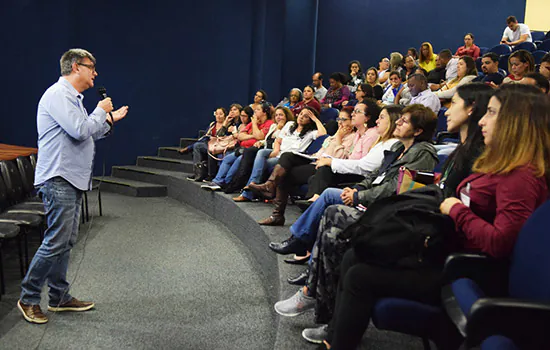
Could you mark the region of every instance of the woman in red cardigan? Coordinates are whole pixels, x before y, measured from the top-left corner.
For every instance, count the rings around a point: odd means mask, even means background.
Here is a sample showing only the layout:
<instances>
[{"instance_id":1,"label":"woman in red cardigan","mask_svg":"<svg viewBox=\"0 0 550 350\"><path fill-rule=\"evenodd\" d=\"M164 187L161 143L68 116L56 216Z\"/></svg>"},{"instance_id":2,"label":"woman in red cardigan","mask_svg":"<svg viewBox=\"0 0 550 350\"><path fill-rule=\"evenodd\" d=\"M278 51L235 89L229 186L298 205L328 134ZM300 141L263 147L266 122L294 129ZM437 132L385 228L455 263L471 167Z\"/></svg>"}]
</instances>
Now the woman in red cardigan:
<instances>
[{"instance_id":1,"label":"woman in red cardigan","mask_svg":"<svg viewBox=\"0 0 550 350\"><path fill-rule=\"evenodd\" d=\"M474 44L474 35L471 33L469 33L465 35L464 40L465 45L458 48L455 54L455 56L459 56L460 57L465 56L469 56L473 58L475 61L480 55L480 48Z\"/></svg>"},{"instance_id":2,"label":"woman in red cardigan","mask_svg":"<svg viewBox=\"0 0 550 350\"><path fill-rule=\"evenodd\" d=\"M486 115L479 121L487 148L474 164L473 169L476 173L466 178L457 189L457 197L451 197L442 202L440 209L442 213L450 216L454 221L464 248L501 258L510 257L518 234L523 224L539 205L548 199L548 186L550 174L550 100L533 86L510 84L500 88L490 100ZM441 284L440 273L420 270L404 270L388 268L358 262L352 248L345 254L341 267L341 276L338 288L335 311L324 344L329 349L356 349L369 323L371 310L377 299L391 296L433 303L438 303Z\"/></svg>"}]
</instances>

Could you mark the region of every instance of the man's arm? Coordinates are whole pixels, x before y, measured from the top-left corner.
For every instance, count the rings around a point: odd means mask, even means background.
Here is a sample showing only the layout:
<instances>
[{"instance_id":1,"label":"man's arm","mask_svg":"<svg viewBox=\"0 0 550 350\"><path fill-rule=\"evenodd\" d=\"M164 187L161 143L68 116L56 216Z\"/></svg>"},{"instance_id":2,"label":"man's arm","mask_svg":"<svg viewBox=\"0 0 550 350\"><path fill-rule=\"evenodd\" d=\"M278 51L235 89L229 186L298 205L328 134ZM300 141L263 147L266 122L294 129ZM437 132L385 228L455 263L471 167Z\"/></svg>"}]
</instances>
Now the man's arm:
<instances>
[{"instance_id":1,"label":"man's arm","mask_svg":"<svg viewBox=\"0 0 550 350\"><path fill-rule=\"evenodd\" d=\"M528 39L529 35L527 34L522 34L518 40L513 42L509 42L508 45L514 46L526 41Z\"/></svg>"}]
</instances>

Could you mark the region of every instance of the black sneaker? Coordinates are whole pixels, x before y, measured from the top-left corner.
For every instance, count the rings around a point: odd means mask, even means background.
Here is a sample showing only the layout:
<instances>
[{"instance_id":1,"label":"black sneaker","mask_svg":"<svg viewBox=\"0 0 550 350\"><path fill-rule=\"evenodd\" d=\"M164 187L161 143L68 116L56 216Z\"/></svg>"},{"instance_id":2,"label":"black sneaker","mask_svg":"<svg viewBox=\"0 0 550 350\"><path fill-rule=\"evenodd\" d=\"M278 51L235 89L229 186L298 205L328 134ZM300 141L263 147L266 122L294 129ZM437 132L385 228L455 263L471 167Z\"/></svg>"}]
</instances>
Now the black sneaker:
<instances>
[{"instance_id":1,"label":"black sneaker","mask_svg":"<svg viewBox=\"0 0 550 350\"><path fill-rule=\"evenodd\" d=\"M201 188L206 190L215 191L221 190L221 186L217 184L214 182L210 182L206 184L201 186Z\"/></svg>"},{"instance_id":2,"label":"black sneaker","mask_svg":"<svg viewBox=\"0 0 550 350\"><path fill-rule=\"evenodd\" d=\"M194 181L195 179L195 175L189 175L191 176L187 176L187 180Z\"/></svg>"}]
</instances>

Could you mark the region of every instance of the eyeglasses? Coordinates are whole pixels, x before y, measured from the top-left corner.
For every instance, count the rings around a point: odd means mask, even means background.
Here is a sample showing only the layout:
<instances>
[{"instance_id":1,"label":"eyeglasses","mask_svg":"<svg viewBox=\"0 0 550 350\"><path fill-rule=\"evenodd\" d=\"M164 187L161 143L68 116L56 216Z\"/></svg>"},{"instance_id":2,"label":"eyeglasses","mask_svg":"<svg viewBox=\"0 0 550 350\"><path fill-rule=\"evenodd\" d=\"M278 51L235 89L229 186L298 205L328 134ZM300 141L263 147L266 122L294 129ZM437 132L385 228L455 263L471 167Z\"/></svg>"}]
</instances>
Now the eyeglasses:
<instances>
[{"instance_id":1,"label":"eyeglasses","mask_svg":"<svg viewBox=\"0 0 550 350\"><path fill-rule=\"evenodd\" d=\"M91 64L77 63L77 65L83 66L88 68L93 72L97 71L96 70L96 69L95 65Z\"/></svg>"},{"instance_id":2,"label":"eyeglasses","mask_svg":"<svg viewBox=\"0 0 550 350\"><path fill-rule=\"evenodd\" d=\"M354 109L353 112L355 113L362 114L366 114L366 111L363 111L358 109Z\"/></svg>"},{"instance_id":3,"label":"eyeglasses","mask_svg":"<svg viewBox=\"0 0 550 350\"><path fill-rule=\"evenodd\" d=\"M344 122L350 120L349 118L339 118L341 117L335 119L337 120L335 121L340 122Z\"/></svg>"},{"instance_id":4,"label":"eyeglasses","mask_svg":"<svg viewBox=\"0 0 550 350\"><path fill-rule=\"evenodd\" d=\"M397 124L397 122L410 124L410 120L407 120L403 117L405 116L401 116L396 122Z\"/></svg>"}]
</instances>

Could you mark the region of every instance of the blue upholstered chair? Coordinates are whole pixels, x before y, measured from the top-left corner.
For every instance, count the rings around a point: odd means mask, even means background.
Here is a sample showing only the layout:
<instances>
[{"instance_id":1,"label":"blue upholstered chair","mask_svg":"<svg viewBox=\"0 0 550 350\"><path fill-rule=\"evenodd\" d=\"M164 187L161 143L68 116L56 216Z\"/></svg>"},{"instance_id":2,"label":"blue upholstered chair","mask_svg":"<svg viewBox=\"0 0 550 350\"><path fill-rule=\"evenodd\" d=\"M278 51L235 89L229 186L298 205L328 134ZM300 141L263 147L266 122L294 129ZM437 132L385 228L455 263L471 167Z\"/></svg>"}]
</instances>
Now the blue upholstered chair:
<instances>
[{"instance_id":1,"label":"blue upholstered chair","mask_svg":"<svg viewBox=\"0 0 550 350\"><path fill-rule=\"evenodd\" d=\"M532 40L535 41L543 41L545 38L545 33L542 31L531 31Z\"/></svg>"},{"instance_id":2,"label":"blue upholstered chair","mask_svg":"<svg viewBox=\"0 0 550 350\"><path fill-rule=\"evenodd\" d=\"M436 135L439 133L447 130L447 119L445 115L445 113L447 110L447 108L443 107L442 106L438 113L437 127L435 135Z\"/></svg>"},{"instance_id":3,"label":"blue upholstered chair","mask_svg":"<svg viewBox=\"0 0 550 350\"><path fill-rule=\"evenodd\" d=\"M482 57L478 57L475 62L476 63L476 67L479 73L480 72L482 71Z\"/></svg>"},{"instance_id":4,"label":"blue upholstered chair","mask_svg":"<svg viewBox=\"0 0 550 350\"><path fill-rule=\"evenodd\" d=\"M480 57L482 56L488 52L489 52L489 48L487 47L480 47Z\"/></svg>"},{"instance_id":5,"label":"blue upholstered chair","mask_svg":"<svg viewBox=\"0 0 550 350\"><path fill-rule=\"evenodd\" d=\"M550 39L549 39L542 41L542 42L537 48L538 50L547 51L547 52L550 51Z\"/></svg>"},{"instance_id":6,"label":"blue upholstered chair","mask_svg":"<svg viewBox=\"0 0 550 350\"><path fill-rule=\"evenodd\" d=\"M513 51L521 50L521 49L529 51L529 52L533 52L537 50L537 49L536 45L532 42L523 42L519 44L515 46L514 45Z\"/></svg>"},{"instance_id":7,"label":"blue upholstered chair","mask_svg":"<svg viewBox=\"0 0 550 350\"><path fill-rule=\"evenodd\" d=\"M543 57L547 52L546 51L538 50L532 53L532 54L534 58L535 64L540 64Z\"/></svg>"},{"instance_id":8,"label":"blue upholstered chair","mask_svg":"<svg viewBox=\"0 0 550 350\"><path fill-rule=\"evenodd\" d=\"M504 70L507 71L508 71L508 61L510 54L505 54L507 55L501 55L499 59L499 68Z\"/></svg>"},{"instance_id":9,"label":"blue upholstered chair","mask_svg":"<svg viewBox=\"0 0 550 350\"><path fill-rule=\"evenodd\" d=\"M550 201L547 201L527 220L518 237L511 259L507 261L499 261L480 254L455 254L448 259L445 267L447 280L453 281L442 290L443 303L448 314L458 329L466 338L466 346L471 347L483 344L483 349L502 349L505 344L522 349L550 349L550 333L547 328L550 323ZM498 275L508 277L500 280L505 283L493 283ZM504 285L503 290L498 291L498 284ZM490 338L498 335L502 337Z\"/></svg>"},{"instance_id":10,"label":"blue upholstered chair","mask_svg":"<svg viewBox=\"0 0 550 350\"><path fill-rule=\"evenodd\" d=\"M333 121L338 117L339 111L338 109L334 108L328 108L321 111L319 119L324 123L325 123L329 121Z\"/></svg>"},{"instance_id":11,"label":"blue upholstered chair","mask_svg":"<svg viewBox=\"0 0 550 350\"><path fill-rule=\"evenodd\" d=\"M493 52L497 54L498 55L505 55L511 53L512 50L508 45L500 44L493 47L489 50L489 52Z\"/></svg>"}]
</instances>

